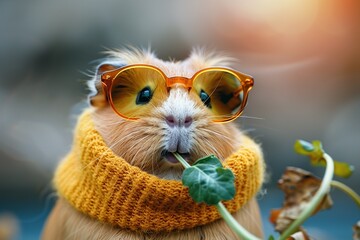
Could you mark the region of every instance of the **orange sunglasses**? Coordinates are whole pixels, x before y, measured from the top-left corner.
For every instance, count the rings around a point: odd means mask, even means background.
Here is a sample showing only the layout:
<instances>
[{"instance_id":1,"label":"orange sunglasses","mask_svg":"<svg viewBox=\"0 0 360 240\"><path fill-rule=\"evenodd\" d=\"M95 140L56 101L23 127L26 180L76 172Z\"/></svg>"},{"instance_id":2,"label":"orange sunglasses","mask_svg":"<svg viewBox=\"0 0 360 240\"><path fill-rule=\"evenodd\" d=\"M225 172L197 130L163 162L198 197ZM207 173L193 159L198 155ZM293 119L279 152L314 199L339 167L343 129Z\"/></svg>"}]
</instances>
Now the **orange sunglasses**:
<instances>
[{"instance_id":1,"label":"orange sunglasses","mask_svg":"<svg viewBox=\"0 0 360 240\"><path fill-rule=\"evenodd\" d=\"M173 77L168 77L158 68L154 66L142 64L135 64L108 71L101 75L101 81L108 101L115 112L120 116L128 120L137 120L153 106L157 106L166 99L171 88L177 86L181 86L195 93L208 109L211 113L214 122L228 122L237 118L245 108L249 91L253 88L254 81L252 77L248 75L226 68L214 67L203 69L197 72L190 78L177 76Z\"/></svg>"}]
</instances>

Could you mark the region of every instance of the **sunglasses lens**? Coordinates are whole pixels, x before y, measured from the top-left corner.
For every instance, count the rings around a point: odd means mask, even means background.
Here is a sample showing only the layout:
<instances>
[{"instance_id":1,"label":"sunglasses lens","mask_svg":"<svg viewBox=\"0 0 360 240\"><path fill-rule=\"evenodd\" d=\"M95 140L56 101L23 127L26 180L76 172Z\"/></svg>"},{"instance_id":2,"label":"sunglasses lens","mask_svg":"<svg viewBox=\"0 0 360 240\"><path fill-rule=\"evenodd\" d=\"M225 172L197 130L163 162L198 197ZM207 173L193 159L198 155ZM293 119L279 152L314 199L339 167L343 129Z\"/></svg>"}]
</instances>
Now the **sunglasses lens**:
<instances>
[{"instance_id":1,"label":"sunglasses lens","mask_svg":"<svg viewBox=\"0 0 360 240\"><path fill-rule=\"evenodd\" d=\"M166 91L165 87L157 87L164 85L165 80L162 74L158 70L144 66L137 66L132 68L128 68L118 73L112 84L111 91L111 96L113 107L119 114L128 118L138 118L147 114L148 114L151 107L156 105L160 101L161 97L166 95Z\"/></svg>"},{"instance_id":2,"label":"sunglasses lens","mask_svg":"<svg viewBox=\"0 0 360 240\"><path fill-rule=\"evenodd\" d=\"M222 121L230 119L238 114L242 110L244 98L244 90L240 79L234 74L229 71L225 70L210 70L201 73L195 78L193 84L193 88L203 103L207 106L214 116L214 120L218 121Z\"/></svg>"}]
</instances>

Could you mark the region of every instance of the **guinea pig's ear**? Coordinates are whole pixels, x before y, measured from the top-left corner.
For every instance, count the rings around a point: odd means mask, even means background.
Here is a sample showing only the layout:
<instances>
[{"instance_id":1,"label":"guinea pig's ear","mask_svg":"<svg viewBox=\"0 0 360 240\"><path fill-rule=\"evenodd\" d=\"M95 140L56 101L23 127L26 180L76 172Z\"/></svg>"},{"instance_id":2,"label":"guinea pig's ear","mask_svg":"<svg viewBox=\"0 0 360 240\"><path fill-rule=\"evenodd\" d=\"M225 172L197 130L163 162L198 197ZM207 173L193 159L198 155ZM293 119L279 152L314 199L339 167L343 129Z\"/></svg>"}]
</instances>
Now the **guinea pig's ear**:
<instances>
[{"instance_id":1,"label":"guinea pig's ear","mask_svg":"<svg viewBox=\"0 0 360 240\"><path fill-rule=\"evenodd\" d=\"M90 95L89 96L89 101L92 106L97 107L103 107L107 105L107 100L103 88L101 81L101 75L106 72L109 71L117 69L122 67L126 65L124 64L117 63L111 62L105 62L101 64L96 68L96 73L94 77L89 83L89 87L91 91Z\"/></svg>"},{"instance_id":2,"label":"guinea pig's ear","mask_svg":"<svg viewBox=\"0 0 360 240\"><path fill-rule=\"evenodd\" d=\"M116 65L112 63L103 63L101 64L97 67L97 75L99 76L105 72L109 71L114 70L123 66L125 65Z\"/></svg>"}]
</instances>

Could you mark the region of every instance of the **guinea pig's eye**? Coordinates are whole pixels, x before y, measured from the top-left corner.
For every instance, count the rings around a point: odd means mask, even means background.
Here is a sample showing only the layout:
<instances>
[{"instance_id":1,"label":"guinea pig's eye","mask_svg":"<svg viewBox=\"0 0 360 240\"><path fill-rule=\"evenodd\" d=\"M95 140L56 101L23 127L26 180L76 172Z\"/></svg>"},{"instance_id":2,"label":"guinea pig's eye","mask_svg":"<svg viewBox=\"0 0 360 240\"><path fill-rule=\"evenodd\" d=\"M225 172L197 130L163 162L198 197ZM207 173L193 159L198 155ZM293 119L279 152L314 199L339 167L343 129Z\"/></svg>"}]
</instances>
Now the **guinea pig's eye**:
<instances>
[{"instance_id":1,"label":"guinea pig's eye","mask_svg":"<svg viewBox=\"0 0 360 240\"><path fill-rule=\"evenodd\" d=\"M142 105L146 104L151 101L152 96L152 92L150 88L151 87L146 87L142 89L138 94L136 100L136 104L138 105Z\"/></svg>"},{"instance_id":2,"label":"guinea pig's eye","mask_svg":"<svg viewBox=\"0 0 360 240\"><path fill-rule=\"evenodd\" d=\"M199 95L201 100L205 105L206 106L209 108L211 108L210 96L203 90L201 90Z\"/></svg>"}]
</instances>

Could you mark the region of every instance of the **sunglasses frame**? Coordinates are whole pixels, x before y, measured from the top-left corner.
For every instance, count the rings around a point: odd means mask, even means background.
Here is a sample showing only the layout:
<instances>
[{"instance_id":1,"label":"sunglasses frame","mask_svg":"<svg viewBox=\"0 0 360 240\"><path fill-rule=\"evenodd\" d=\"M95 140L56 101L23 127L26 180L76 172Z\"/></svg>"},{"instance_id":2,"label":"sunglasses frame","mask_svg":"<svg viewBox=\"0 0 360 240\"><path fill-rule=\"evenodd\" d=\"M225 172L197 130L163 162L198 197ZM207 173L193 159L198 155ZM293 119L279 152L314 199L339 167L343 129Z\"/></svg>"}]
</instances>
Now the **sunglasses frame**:
<instances>
[{"instance_id":1,"label":"sunglasses frame","mask_svg":"<svg viewBox=\"0 0 360 240\"><path fill-rule=\"evenodd\" d=\"M197 72L190 78L183 77L181 76L167 77L165 73L157 67L151 65L143 64L132 64L113 70L107 71L101 74L101 81L106 98L106 99L110 104L113 110L121 117L127 120L137 120L140 118L128 117L122 114L116 109L112 99L112 95L111 91L113 82L117 77L118 75L127 70L135 68L140 68L151 69L156 71L162 75L166 83L168 91L175 86L181 86L188 89L189 92L192 88L194 80L201 74L211 71L217 71L226 72L235 75L238 79L242 87L244 93L242 102L240 107L237 113L228 118L220 119L216 119L212 121L214 122L223 123L232 121L239 117L243 111L247 103L248 93L252 88L254 84L254 80L252 76L233 70L229 68L219 67L211 67L203 69ZM240 92L234 93L239 95Z\"/></svg>"}]
</instances>

